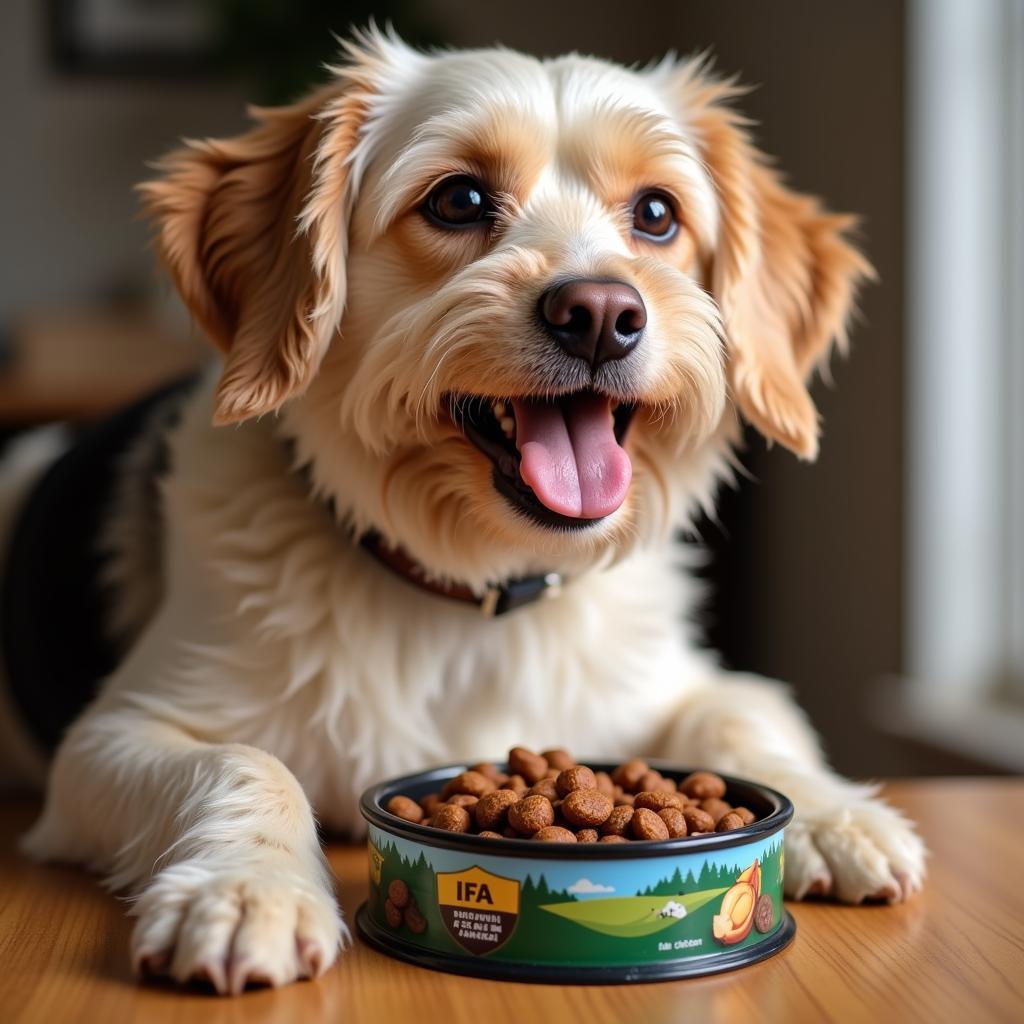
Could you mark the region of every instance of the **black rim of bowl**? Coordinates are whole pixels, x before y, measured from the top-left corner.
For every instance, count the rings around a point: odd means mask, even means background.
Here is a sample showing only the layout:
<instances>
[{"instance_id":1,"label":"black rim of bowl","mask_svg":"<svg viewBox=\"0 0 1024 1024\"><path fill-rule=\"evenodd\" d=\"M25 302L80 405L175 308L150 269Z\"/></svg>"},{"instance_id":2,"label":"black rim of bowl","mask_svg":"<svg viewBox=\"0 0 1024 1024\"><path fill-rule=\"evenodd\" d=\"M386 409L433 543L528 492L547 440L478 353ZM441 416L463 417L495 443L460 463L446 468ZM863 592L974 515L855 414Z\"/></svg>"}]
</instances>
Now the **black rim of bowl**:
<instances>
[{"instance_id":1,"label":"black rim of bowl","mask_svg":"<svg viewBox=\"0 0 1024 1024\"><path fill-rule=\"evenodd\" d=\"M663 856L746 845L774 834L789 824L795 812L791 801L778 791L754 782L718 773L726 783L727 795L772 808L768 813L751 824L731 831L703 836L628 843L551 843L535 844L525 839L489 839L466 833L451 833L406 821L385 810L384 803L391 797L433 785L438 789L443 782L468 769L468 764L460 762L388 780L365 790L360 800L360 812L367 821L385 832L431 847L504 856L552 859L613 859ZM672 777L683 778L695 769L681 768L666 761L648 761L650 767ZM580 760L596 771L612 771L616 765L595 760Z\"/></svg>"}]
</instances>

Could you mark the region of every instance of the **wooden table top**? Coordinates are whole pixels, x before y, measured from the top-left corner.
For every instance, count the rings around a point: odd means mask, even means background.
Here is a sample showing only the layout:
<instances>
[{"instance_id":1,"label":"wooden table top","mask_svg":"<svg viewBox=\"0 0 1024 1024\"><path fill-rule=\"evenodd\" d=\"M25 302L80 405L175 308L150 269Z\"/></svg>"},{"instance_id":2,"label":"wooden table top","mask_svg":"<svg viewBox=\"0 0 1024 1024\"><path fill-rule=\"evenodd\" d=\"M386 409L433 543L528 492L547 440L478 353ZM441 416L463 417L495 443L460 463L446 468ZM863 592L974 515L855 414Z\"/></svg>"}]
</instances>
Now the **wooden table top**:
<instances>
[{"instance_id":1,"label":"wooden table top","mask_svg":"<svg viewBox=\"0 0 1024 1024\"><path fill-rule=\"evenodd\" d=\"M129 924L120 905L82 871L29 865L13 851L14 836L29 824L37 805L27 800L0 803L0 1022L25 1022L243 1022L250 1024L302 1021L474 1024L545 1021L634 1022L645 1024L682 1020L712 1022L944 1022L1024 1021L1024 780L967 779L902 782L887 786L888 797L918 821L932 852L926 890L907 905L847 908L821 903L790 905L799 926L795 942L776 958L729 974L681 981L617 986L547 986L462 978L397 963L357 942L324 978L278 990L254 990L234 999L133 981L128 964ZM367 890L364 849L337 845L328 850L349 922Z\"/></svg>"}]
</instances>

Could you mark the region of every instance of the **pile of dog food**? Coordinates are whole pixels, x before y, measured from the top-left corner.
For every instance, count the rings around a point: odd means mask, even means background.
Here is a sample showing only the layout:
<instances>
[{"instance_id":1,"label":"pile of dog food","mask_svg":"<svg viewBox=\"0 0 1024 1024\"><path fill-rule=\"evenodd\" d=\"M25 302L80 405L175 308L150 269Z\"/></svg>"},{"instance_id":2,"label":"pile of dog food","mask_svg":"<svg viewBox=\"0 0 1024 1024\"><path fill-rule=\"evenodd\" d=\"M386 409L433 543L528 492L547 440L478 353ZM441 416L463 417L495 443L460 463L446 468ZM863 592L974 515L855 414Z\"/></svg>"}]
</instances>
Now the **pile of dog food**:
<instances>
[{"instance_id":1,"label":"pile of dog food","mask_svg":"<svg viewBox=\"0 0 1024 1024\"><path fill-rule=\"evenodd\" d=\"M440 791L417 800L399 794L388 801L385 809L403 820L451 832L468 833L487 838L517 838L543 842L616 843L670 839L732 831L757 820L747 807L734 807L725 800L726 784L721 777L705 770L692 773L677 784L639 759L627 761L608 774L580 764L563 748L537 754L520 746L509 751L508 773L489 763L477 764L448 781Z\"/></svg>"}]
</instances>

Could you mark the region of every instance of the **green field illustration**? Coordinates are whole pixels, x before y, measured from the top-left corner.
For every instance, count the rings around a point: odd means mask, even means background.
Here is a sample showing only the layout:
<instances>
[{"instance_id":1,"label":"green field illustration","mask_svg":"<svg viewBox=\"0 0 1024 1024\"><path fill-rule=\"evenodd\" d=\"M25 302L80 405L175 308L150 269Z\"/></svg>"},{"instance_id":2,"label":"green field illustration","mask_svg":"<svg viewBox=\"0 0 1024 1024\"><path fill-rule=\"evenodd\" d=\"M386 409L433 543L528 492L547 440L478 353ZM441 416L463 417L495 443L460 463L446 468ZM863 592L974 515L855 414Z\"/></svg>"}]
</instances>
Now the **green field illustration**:
<instances>
[{"instance_id":1,"label":"green field illustration","mask_svg":"<svg viewBox=\"0 0 1024 1024\"><path fill-rule=\"evenodd\" d=\"M540 909L564 918L578 925L609 936L631 938L652 935L678 924L678 919L661 913L665 902L650 896L633 896L544 905ZM683 906L689 915L726 891L725 887L673 896L674 902Z\"/></svg>"}]
</instances>

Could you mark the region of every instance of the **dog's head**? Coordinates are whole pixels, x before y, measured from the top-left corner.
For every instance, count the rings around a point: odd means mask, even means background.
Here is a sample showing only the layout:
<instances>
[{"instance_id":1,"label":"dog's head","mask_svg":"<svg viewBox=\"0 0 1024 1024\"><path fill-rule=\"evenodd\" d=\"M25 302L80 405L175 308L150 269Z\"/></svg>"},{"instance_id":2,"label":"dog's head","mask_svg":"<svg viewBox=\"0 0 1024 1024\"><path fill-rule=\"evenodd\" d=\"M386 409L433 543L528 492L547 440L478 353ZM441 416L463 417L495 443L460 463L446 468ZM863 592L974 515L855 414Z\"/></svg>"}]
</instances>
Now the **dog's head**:
<instances>
[{"instance_id":1,"label":"dog's head","mask_svg":"<svg viewBox=\"0 0 1024 1024\"><path fill-rule=\"evenodd\" d=\"M476 584L525 571L572 570L622 551L636 538L679 523L707 494L736 434L734 408L768 437L807 459L816 455L819 423L805 381L842 330L865 261L842 237L850 221L783 187L728 104L737 91L694 62L667 61L638 72L577 55L544 62L504 50L423 54L373 31L353 44L330 84L293 107L255 111L258 127L237 139L191 143L165 160L165 177L142 187L158 222L160 249L194 315L225 354L216 417L226 424L278 410L317 482L357 529L376 528L436 573Z\"/></svg>"}]
</instances>

